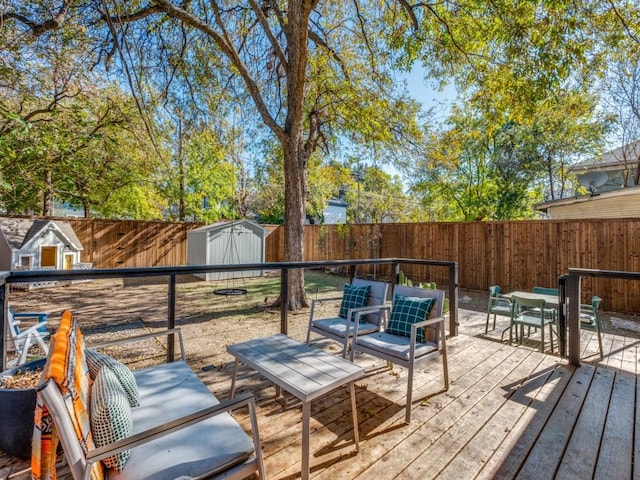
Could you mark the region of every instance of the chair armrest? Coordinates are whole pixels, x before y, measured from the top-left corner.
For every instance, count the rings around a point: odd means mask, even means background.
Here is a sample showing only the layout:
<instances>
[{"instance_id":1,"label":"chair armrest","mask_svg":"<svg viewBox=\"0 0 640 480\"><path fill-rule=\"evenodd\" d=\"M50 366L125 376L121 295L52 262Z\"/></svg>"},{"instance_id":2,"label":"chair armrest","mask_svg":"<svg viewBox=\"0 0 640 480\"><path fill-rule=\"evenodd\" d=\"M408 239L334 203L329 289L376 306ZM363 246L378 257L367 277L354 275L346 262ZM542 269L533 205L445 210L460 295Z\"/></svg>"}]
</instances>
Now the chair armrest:
<instances>
[{"instance_id":1,"label":"chair armrest","mask_svg":"<svg viewBox=\"0 0 640 480\"><path fill-rule=\"evenodd\" d=\"M173 329L168 329L160 332L156 332L140 335L129 337L123 339L107 342L90 345L87 346L87 348L97 349L112 346L139 341L162 336L167 336L177 334L179 339L180 355L182 360L186 360L181 330L178 327Z\"/></svg>"},{"instance_id":2,"label":"chair armrest","mask_svg":"<svg viewBox=\"0 0 640 480\"><path fill-rule=\"evenodd\" d=\"M382 312L386 311L390 314L390 306L384 305L378 305L374 306L368 306L352 309L348 310L354 314L354 322L359 323L361 316L371 313Z\"/></svg>"},{"instance_id":3,"label":"chair armrest","mask_svg":"<svg viewBox=\"0 0 640 480\"><path fill-rule=\"evenodd\" d=\"M226 400L217 405L203 409L138 433L105 446L97 448L88 452L86 456L87 462L91 464L121 452L135 447L171 433L195 424L217 415L228 412L248 405L253 426L258 424L253 422L256 410L255 397L250 393L246 393L234 398ZM254 436L257 433L252 432Z\"/></svg>"},{"instance_id":4,"label":"chair armrest","mask_svg":"<svg viewBox=\"0 0 640 480\"><path fill-rule=\"evenodd\" d=\"M444 315L443 317L432 318L434 319L429 319L419 322L412 324L412 329L416 328L415 329L427 326L434 325L438 323L443 323L444 325L445 319Z\"/></svg>"},{"instance_id":5,"label":"chair armrest","mask_svg":"<svg viewBox=\"0 0 640 480\"><path fill-rule=\"evenodd\" d=\"M46 322L41 322L33 325L27 328L22 330L17 334L16 338L21 338L26 337L34 333L34 332L40 335L45 335L49 333L47 332L42 332L40 329L48 322L44 321Z\"/></svg>"},{"instance_id":6,"label":"chair armrest","mask_svg":"<svg viewBox=\"0 0 640 480\"><path fill-rule=\"evenodd\" d=\"M17 313L13 312L11 315L13 316L15 323L20 323L20 320L16 320L19 318L24 319L34 318L32 319L37 319L41 326L48 321L49 312L23 312Z\"/></svg>"},{"instance_id":7,"label":"chair armrest","mask_svg":"<svg viewBox=\"0 0 640 480\"><path fill-rule=\"evenodd\" d=\"M327 298L317 298L312 300L312 304L317 303L327 302L334 301L342 300L343 297L329 297Z\"/></svg>"}]
</instances>

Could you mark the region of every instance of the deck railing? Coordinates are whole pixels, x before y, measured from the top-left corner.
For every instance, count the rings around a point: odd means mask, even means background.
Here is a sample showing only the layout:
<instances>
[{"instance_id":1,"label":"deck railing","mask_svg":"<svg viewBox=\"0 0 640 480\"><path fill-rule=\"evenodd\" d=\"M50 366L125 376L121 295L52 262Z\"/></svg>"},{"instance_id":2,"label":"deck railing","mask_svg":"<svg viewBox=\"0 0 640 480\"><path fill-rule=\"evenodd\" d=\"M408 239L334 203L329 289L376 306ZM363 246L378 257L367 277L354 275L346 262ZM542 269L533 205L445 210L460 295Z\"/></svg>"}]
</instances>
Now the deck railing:
<instances>
[{"instance_id":1,"label":"deck railing","mask_svg":"<svg viewBox=\"0 0 640 480\"><path fill-rule=\"evenodd\" d=\"M114 278L168 277L168 328L175 328L176 278L180 275L190 275L211 272L220 272L262 270L280 270L281 304L280 333L288 334L288 271L294 269L333 268L348 268L350 277L356 276L358 265L391 265L394 274L393 284L396 285L401 265L407 264L436 266L448 269L448 292L450 304L449 327L450 336L457 336L458 287L458 262L400 258L294 262L282 262L222 265L194 265L170 267L129 268L81 270L27 271L0 272L0 332L0 356L3 371L7 368L6 321L6 314L8 307L8 288L11 284L50 281L75 281ZM169 341L167 348L167 359L174 359L174 341Z\"/></svg>"},{"instance_id":2,"label":"deck railing","mask_svg":"<svg viewBox=\"0 0 640 480\"><path fill-rule=\"evenodd\" d=\"M569 268L568 273L560 277L561 303L561 313L566 311L568 326L568 348L569 346L568 359L570 364L576 366L580 366L580 329L581 279L584 277L592 277L625 280L631 280L640 281L640 273L636 272L604 270L591 269ZM561 355L564 355L566 351L566 345L562 337L565 332L563 314L560 314L561 321L559 326L560 332L560 347Z\"/></svg>"}]
</instances>

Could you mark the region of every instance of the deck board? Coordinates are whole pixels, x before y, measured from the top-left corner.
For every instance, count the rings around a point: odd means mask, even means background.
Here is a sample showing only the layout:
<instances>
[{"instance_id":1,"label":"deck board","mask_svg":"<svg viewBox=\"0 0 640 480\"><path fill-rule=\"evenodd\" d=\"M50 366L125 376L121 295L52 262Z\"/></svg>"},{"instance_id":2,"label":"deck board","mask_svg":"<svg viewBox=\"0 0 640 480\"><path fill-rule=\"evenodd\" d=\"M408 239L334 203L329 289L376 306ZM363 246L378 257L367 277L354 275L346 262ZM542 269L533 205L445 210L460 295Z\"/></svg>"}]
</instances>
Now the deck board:
<instances>
[{"instance_id":1,"label":"deck board","mask_svg":"<svg viewBox=\"0 0 640 480\"><path fill-rule=\"evenodd\" d=\"M404 424L407 370L397 367L389 370L382 362L366 355L357 355L356 362L367 370L366 376L355 384L360 435L360 453L354 451L349 395L343 387L311 403L311 474L313 479L342 478L365 480L471 479L556 478L571 480L597 478L640 478L640 468L633 458L640 458L640 413L635 401L640 395L640 384L637 380L638 340L604 334L605 359L600 361L596 334L584 330L581 335L584 366L575 369L557 356L539 353L539 338L534 333L521 348L499 339L506 320L498 319L496 330L484 335L484 313L461 311L460 335L448 341L450 390L442 393L442 372L440 363L434 361L417 371L411 425ZM294 480L301 477L301 403L287 393L276 399L273 385L249 368L240 367L237 383L238 392L252 392L257 399L258 417L268 478L274 480ZM216 366L197 372L219 399L228 398L233 368L231 358L216 356ZM29 477L28 463L0 455L0 479L22 480ZM315 339L314 346L336 352L331 343L323 339ZM248 429L249 421L245 411L234 414L243 427ZM22 473L9 475L9 468ZM197 334L187 336L195 342ZM61 480L70 478L62 472Z\"/></svg>"},{"instance_id":2,"label":"deck board","mask_svg":"<svg viewBox=\"0 0 640 480\"><path fill-rule=\"evenodd\" d=\"M616 374L610 401L608 405L608 410L603 409L603 415L606 411L606 421L603 435L606 441L602 442L599 454L594 478L599 479L613 478L622 480L631 478L632 472L633 439L634 417L634 402L628 401L635 397L636 377L628 374Z\"/></svg>"},{"instance_id":3,"label":"deck board","mask_svg":"<svg viewBox=\"0 0 640 480\"><path fill-rule=\"evenodd\" d=\"M602 407L609 404L615 376L613 370L599 369L595 374L587 395L583 408L568 446L566 450L557 475L557 479L591 478L594 472L601 438L603 433L606 417L606 409Z\"/></svg>"}]
</instances>

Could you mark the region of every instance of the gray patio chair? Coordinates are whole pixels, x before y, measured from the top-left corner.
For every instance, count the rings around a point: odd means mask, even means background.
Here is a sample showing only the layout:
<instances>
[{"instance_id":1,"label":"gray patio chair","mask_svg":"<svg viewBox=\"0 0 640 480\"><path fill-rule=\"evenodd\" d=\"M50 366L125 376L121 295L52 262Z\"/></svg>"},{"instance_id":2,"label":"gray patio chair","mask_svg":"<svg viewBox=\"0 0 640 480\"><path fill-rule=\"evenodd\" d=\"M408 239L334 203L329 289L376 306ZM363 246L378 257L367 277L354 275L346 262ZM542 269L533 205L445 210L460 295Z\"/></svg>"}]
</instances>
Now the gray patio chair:
<instances>
[{"instance_id":1,"label":"gray patio chair","mask_svg":"<svg viewBox=\"0 0 640 480\"><path fill-rule=\"evenodd\" d=\"M593 296L590 304L581 304L580 309L580 328L583 329L597 332L600 357L603 360L603 352L601 332L600 321L598 312L601 300L601 298L597 296Z\"/></svg>"},{"instance_id":2,"label":"gray patio chair","mask_svg":"<svg viewBox=\"0 0 640 480\"><path fill-rule=\"evenodd\" d=\"M394 364L408 368L407 395L405 422L410 424L414 372L417 366L437 356L441 357L443 370L444 392L449 389L445 334L445 320L443 316L444 291L402 286L396 286L389 320L385 314L381 323L381 331L372 334L360 335L358 326L352 342L351 361L355 361L355 352L365 353L384 360L390 365ZM433 298L434 302L429 313L423 310L421 300ZM389 307L383 307L386 314L389 314ZM362 313L356 313L356 326L358 317Z\"/></svg>"},{"instance_id":3,"label":"gray patio chair","mask_svg":"<svg viewBox=\"0 0 640 480\"><path fill-rule=\"evenodd\" d=\"M504 297L501 293L500 285L495 285L490 287L489 288L489 295L487 311L487 315L485 329L485 336L488 332L488 328L491 314L493 317L493 326L492 330L495 330L496 320L497 315L505 316L510 318L512 305L510 298Z\"/></svg>"},{"instance_id":4,"label":"gray patio chair","mask_svg":"<svg viewBox=\"0 0 640 480\"><path fill-rule=\"evenodd\" d=\"M520 333L515 332L519 339L519 343L521 346L524 333L524 326L540 329L541 334L540 351L544 353L544 327L549 325L550 345L551 351L553 354L553 327L556 323L555 316L550 309L545 308L545 301L543 300L520 297L513 295L511 297L513 303L512 314L509 330L509 344L512 345L513 329L520 327Z\"/></svg>"},{"instance_id":5,"label":"gray patio chair","mask_svg":"<svg viewBox=\"0 0 640 480\"><path fill-rule=\"evenodd\" d=\"M378 332L381 315L379 307L384 305L387 296L388 286L387 282L372 281L354 278L349 287L368 289L368 294L365 299L359 295L355 303L349 303L349 299L344 296L313 300L311 306L306 341L309 345L312 332L331 339L343 345L342 355L345 359L356 327L354 317L357 312L364 313L359 318L358 331L360 335ZM316 306L325 302L336 302L342 301L340 311L337 316L325 318L315 318ZM345 291L350 289L345 285Z\"/></svg>"}]
</instances>

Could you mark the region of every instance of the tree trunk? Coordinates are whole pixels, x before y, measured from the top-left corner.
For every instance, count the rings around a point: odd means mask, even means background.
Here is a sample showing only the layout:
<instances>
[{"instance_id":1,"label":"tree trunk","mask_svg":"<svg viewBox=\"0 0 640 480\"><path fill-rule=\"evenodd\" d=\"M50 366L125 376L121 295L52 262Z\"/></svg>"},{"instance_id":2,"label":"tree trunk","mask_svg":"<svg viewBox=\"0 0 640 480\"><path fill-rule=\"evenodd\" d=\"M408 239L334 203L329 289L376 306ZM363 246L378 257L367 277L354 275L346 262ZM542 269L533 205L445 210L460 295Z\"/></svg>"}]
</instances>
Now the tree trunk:
<instances>
[{"instance_id":1,"label":"tree trunk","mask_svg":"<svg viewBox=\"0 0 640 480\"><path fill-rule=\"evenodd\" d=\"M184 159L183 139L182 120L179 120L178 129L178 155L179 177L179 221L184 222L186 218L185 189L185 182Z\"/></svg>"},{"instance_id":2,"label":"tree trunk","mask_svg":"<svg viewBox=\"0 0 640 480\"><path fill-rule=\"evenodd\" d=\"M50 169L46 169L44 176L44 183L45 185L43 193L43 201L42 216L53 216L53 192L52 177L52 173Z\"/></svg>"},{"instance_id":3,"label":"tree trunk","mask_svg":"<svg viewBox=\"0 0 640 480\"><path fill-rule=\"evenodd\" d=\"M284 145L284 164L286 189L285 193L284 252L284 261L289 262L304 261L304 230L306 185L305 170L295 166L301 163L300 155L304 155L304 151L299 147L300 143L293 140ZM288 292L288 310L296 310L308 306L304 285L304 271L300 269L293 269L289 271Z\"/></svg>"}]
</instances>

